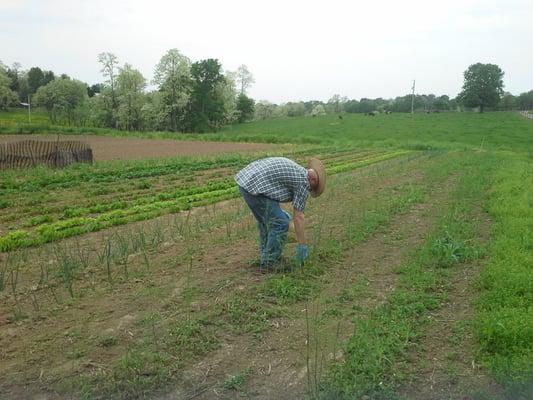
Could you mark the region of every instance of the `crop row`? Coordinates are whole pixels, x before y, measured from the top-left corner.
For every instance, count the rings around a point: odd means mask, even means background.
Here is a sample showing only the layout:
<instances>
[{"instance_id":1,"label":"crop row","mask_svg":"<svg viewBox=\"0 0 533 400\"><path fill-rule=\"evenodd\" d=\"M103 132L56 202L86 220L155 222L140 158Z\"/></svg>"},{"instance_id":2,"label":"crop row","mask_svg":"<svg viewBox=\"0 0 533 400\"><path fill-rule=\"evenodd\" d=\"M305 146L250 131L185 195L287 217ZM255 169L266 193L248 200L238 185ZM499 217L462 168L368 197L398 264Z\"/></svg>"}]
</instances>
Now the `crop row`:
<instances>
[{"instance_id":1,"label":"crop row","mask_svg":"<svg viewBox=\"0 0 533 400\"><path fill-rule=\"evenodd\" d=\"M208 158L185 157L141 161L133 161L111 162L99 164L93 166L82 164L77 165L62 171L51 171L46 168L36 168L32 170L25 170L22 179L19 171L4 171L0 183L0 193L40 190L44 188L53 189L60 189L75 187L81 183L112 183L127 180L147 178L188 173L216 168L233 167L246 164L256 158L256 155L246 155L239 154ZM304 157L309 154L322 153L328 155L333 155L340 150L329 147L315 147L297 151L282 151L277 153L282 154L287 153L294 157Z\"/></svg>"},{"instance_id":2,"label":"crop row","mask_svg":"<svg viewBox=\"0 0 533 400\"><path fill-rule=\"evenodd\" d=\"M73 207L65 209L63 220L53 221L46 217L41 219L43 223L31 229L24 230L20 229L12 231L0 237L0 251L8 251L19 248L33 246L76 235L99 230L106 228L131 222L149 219L166 214L188 210L194 207L205 205L235 197L239 194L232 178L228 178L219 182L211 183L201 186L187 188L136 199L130 202L121 201L102 204L92 207ZM330 175L351 170L406 154L406 151L397 151L392 153L382 153L361 159L357 157L328 165L327 170Z\"/></svg>"},{"instance_id":3,"label":"crop row","mask_svg":"<svg viewBox=\"0 0 533 400\"><path fill-rule=\"evenodd\" d=\"M193 185L207 178L209 182L207 189L215 189L221 185L227 188L227 180L233 175L239 166L228 167L223 163L215 169L209 169L211 176L205 176L205 172L201 168L195 173L191 172L177 171L161 180L159 176L149 179L141 179L135 182L131 179L119 182L79 183L78 187L64 188L43 188L26 196L20 196L20 191L11 190L10 195L4 196L4 209L0 214L0 220L11 230L23 227L32 227L47 222L53 222L74 217L91 215L174 198L205 191L206 187ZM319 157L323 159L326 164L337 164L342 161L347 162L361 159L377 152L327 149L320 149ZM308 150L296 153L294 158L298 161L305 161ZM169 186L179 187L179 189L168 190Z\"/></svg>"}]
</instances>

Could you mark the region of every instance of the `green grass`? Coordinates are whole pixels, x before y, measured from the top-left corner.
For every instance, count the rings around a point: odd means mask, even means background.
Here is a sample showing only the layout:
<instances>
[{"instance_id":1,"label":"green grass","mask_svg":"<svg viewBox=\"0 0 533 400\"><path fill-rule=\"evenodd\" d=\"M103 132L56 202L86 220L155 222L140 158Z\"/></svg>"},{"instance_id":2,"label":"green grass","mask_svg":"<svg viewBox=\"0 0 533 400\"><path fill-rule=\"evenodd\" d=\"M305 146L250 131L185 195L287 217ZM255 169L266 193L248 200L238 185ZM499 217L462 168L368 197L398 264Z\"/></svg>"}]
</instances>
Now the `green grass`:
<instances>
[{"instance_id":1,"label":"green grass","mask_svg":"<svg viewBox=\"0 0 533 400\"><path fill-rule=\"evenodd\" d=\"M371 118L361 114L346 114L341 121L336 115L316 117L306 117L274 119L230 126L217 133L197 134L185 134L170 132L127 132L108 129L81 127L59 127L37 123L32 125L7 123L1 121L13 121L13 113L0 112L0 133L47 133L92 134L109 136L184 139L226 141L337 145L347 145L367 148L374 147L400 149L462 149L511 150L519 152L530 152L533 132L533 123L515 112L470 113L408 114L399 113ZM20 112L16 118L20 119Z\"/></svg>"},{"instance_id":2,"label":"green grass","mask_svg":"<svg viewBox=\"0 0 533 400\"><path fill-rule=\"evenodd\" d=\"M450 273L449 269L467 260L481 256L480 245L476 241L478 227L470 217L475 204L483 199L490 182L490 172L494 167L492 160L478 156L465 154L461 164L464 173L452 198L453 202L448 209L443 210L436 229L410 261L399 269L400 279L394 292L389 296L385 304L370 312L369 317L357 317L354 322L356 330L346 346L344 363L336 364L324 385L324 398L334 398L345 399L366 396L378 399L394 398L395 386L405 374L399 367L410 344L423 332L425 317L430 311L439 307L444 295L441 287ZM458 258L449 253L439 254L435 259L435 243L450 241L464 249L464 257ZM438 166L451 173L452 164L442 165Z\"/></svg>"},{"instance_id":3,"label":"green grass","mask_svg":"<svg viewBox=\"0 0 533 400\"><path fill-rule=\"evenodd\" d=\"M4 129L12 129L15 127L22 125L27 125L29 121L28 115L28 111L25 107L24 109L12 109L8 111L0 111L0 132ZM43 124L49 124L50 122L49 118L47 113L39 109L31 109L31 123L40 125Z\"/></svg>"},{"instance_id":4,"label":"green grass","mask_svg":"<svg viewBox=\"0 0 533 400\"><path fill-rule=\"evenodd\" d=\"M491 258L479 281L481 296L478 302L475 322L476 332L482 357L501 382L532 388L533 384L533 177L531 173L531 159L524 157L508 157L503 159L496 177L489 204L489 209L494 219L493 238L489 250Z\"/></svg>"},{"instance_id":5,"label":"green grass","mask_svg":"<svg viewBox=\"0 0 533 400\"><path fill-rule=\"evenodd\" d=\"M531 135L533 135L533 123L516 113L509 112L479 113L402 114L382 115L372 118L359 114L347 114L341 121L335 116L327 116L316 118L300 118L269 120L225 128L218 136L233 140L262 141L271 141L276 142L280 140L296 143L318 142L323 143L348 143L363 147L382 147L420 149L434 148L447 149L479 148L495 150L502 149L520 151L531 151Z\"/></svg>"}]
</instances>

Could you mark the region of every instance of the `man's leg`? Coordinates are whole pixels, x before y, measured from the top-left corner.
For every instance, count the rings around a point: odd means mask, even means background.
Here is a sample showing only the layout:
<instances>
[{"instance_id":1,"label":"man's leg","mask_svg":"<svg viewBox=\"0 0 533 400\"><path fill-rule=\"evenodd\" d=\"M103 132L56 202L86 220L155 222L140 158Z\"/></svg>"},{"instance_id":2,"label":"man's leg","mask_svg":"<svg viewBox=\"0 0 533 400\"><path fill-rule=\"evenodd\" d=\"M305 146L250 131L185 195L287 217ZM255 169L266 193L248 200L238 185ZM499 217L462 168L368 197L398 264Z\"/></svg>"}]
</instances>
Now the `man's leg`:
<instances>
[{"instance_id":1,"label":"man's leg","mask_svg":"<svg viewBox=\"0 0 533 400\"><path fill-rule=\"evenodd\" d=\"M290 217L289 214L282 210L278 202L270 200L269 201L266 214L268 219L266 224L267 228L267 240L265 252L266 255L265 260L265 265L272 265L280 260L284 247L287 241Z\"/></svg>"},{"instance_id":2,"label":"man's leg","mask_svg":"<svg viewBox=\"0 0 533 400\"><path fill-rule=\"evenodd\" d=\"M268 235L266 221L267 223L266 211L269 199L268 199L263 196L256 196L252 195L245 190L241 187L239 187L240 193L256 219L259 232L259 245L260 257L259 261L262 266L265 262L266 256L265 249L266 251L267 237Z\"/></svg>"}]
</instances>

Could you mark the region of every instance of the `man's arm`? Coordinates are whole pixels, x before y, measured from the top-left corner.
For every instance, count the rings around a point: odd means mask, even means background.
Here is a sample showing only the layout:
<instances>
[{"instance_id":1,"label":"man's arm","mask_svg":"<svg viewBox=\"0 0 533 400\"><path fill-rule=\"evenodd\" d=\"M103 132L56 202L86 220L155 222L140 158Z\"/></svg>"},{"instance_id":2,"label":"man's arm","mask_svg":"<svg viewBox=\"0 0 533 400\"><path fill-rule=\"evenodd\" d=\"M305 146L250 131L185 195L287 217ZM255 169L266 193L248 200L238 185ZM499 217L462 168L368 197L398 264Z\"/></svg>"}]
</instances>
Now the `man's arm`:
<instances>
[{"instance_id":1,"label":"man's arm","mask_svg":"<svg viewBox=\"0 0 533 400\"><path fill-rule=\"evenodd\" d=\"M296 236L298 243L301 244L307 245L307 242L305 228L305 218L304 213L295 209L294 210L294 224Z\"/></svg>"}]
</instances>

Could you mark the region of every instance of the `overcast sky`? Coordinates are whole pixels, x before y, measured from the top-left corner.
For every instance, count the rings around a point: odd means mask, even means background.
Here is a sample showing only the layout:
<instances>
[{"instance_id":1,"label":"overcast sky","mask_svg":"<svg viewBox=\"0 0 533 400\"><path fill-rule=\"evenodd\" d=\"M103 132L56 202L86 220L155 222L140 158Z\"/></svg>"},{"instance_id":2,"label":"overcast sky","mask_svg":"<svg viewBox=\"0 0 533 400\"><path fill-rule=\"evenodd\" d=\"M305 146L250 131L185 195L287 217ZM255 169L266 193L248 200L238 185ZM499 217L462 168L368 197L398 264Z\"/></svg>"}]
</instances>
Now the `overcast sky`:
<instances>
[{"instance_id":1,"label":"overcast sky","mask_svg":"<svg viewBox=\"0 0 533 400\"><path fill-rule=\"evenodd\" d=\"M282 102L304 100L327 100L336 93L352 99L402 96L409 93L416 78L416 93L446 94L453 97L461 90L464 71L475 62L498 64L503 69L505 89L515 95L533 89L533 0L356 1L272 0L267 1L239 0L150 0L0 0L0 61L9 66L18 61L26 69L37 66L93 84L103 81L97 57L103 51L116 54L121 64L130 63L151 81L156 64L168 49L176 48L193 61L217 57L225 70L236 70L240 64L246 64L256 80L248 94L255 99Z\"/></svg>"}]
</instances>

